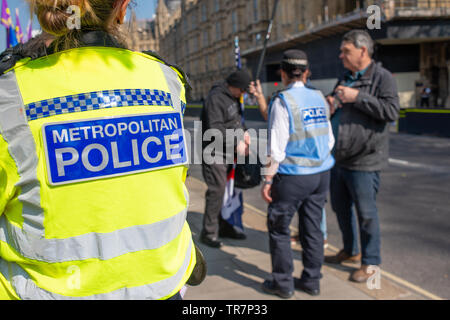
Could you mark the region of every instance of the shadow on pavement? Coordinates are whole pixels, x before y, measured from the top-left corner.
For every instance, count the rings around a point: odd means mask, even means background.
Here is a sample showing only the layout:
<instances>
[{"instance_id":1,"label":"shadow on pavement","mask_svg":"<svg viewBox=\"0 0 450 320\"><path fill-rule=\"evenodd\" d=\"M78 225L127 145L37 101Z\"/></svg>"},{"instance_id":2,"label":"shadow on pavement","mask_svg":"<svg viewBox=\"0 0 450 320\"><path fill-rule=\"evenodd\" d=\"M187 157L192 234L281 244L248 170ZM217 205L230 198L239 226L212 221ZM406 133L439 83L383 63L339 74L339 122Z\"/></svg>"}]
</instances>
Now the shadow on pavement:
<instances>
[{"instance_id":1,"label":"shadow on pavement","mask_svg":"<svg viewBox=\"0 0 450 320\"><path fill-rule=\"evenodd\" d=\"M192 231L194 241L203 253L207 262L208 268L207 278L198 290L205 288L205 292L200 293L206 296L222 290L231 290L234 285L247 287L252 289L260 294L264 294L261 288L262 283L267 279L271 279L271 273L266 270L271 270L271 265L268 240L268 236L266 232L261 231L250 228L246 228L245 232L247 236L246 240L220 239L225 245L219 249L210 248L200 242L200 235L202 224L203 214L190 211L187 219ZM301 252L293 249L293 254L294 260L301 260ZM229 281L218 281L218 277ZM273 296L268 296L268 298L273 298Z\"/></svg>"}]
</instances>

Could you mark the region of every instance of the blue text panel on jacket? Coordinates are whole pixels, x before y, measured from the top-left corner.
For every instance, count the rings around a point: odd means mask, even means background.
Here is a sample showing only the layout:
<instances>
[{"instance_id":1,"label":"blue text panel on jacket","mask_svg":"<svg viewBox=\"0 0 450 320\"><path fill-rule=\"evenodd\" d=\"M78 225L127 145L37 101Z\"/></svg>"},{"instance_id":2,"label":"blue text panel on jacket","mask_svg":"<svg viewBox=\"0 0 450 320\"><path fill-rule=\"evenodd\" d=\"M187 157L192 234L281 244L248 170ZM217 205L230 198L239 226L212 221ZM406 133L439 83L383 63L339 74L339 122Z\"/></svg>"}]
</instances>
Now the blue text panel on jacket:
<instances>
[{"instance_id":1,"label":"blue text panel on jacket","mask_svg":"<svg viewBox=\"0 0 450 320\"><path fill-rule=\"evenodd\" d=\"M187 164L187 150L180 113L173 113L137 115L67 122L54 124L48 124L43 127L43 133L45 148L49 181L50 185L56 185L87 181L162 169Z\"/></svg>"},{"instance_id":2,"label":"blue text panel on jacket","mask_svg":"<svg viewBox=\"0 0 450 320\"><path fill-rule=\"evenodd\" d=\"M327 123L328 121L326 109L323 107L313 107L311 108L307 108L303 110L302 109L303 118L303 122L305 126L314 125L316 124Z\"/></svg>"}]
</instances>

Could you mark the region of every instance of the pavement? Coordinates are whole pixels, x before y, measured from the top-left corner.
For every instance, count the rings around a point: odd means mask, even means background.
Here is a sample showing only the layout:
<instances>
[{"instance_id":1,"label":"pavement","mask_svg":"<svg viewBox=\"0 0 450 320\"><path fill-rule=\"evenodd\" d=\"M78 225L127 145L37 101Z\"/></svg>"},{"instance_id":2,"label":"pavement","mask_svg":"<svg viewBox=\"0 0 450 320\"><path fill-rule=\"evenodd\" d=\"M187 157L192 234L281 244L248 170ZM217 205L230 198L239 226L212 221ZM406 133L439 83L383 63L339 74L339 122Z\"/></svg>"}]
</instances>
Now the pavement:
<instances>
[{"instance_id":1,"label":"pavement","mask_svg":"<svg viewBox=\"0 0 450 320\"><path fill-rule=\"evenodd\" d=\"M267 279L271 279L271 266L265 213L249 204L245 204L243 219L246 230L247 240L222 239L224 246L219 249L213 249L202 244L199 239L202 225L204 206L204 196L206 189L204 182L190 175L187 180L187 186L190 193L190 203L188 219L193 235L194 240L203 253L208 265L208 272L205 280L200 286L188 288L184 297L185 300L282 300L278 297L266 294L262 291L261 284ZM351 264L337 265L330 265L324 264L322 271L323 277L321 281L321 295L316 297L310 296L300 291L296 291L294 296L289 300L425 300L430 299L407 286L403 286L401 281L395 281L381 274L379 283L375 280L371 282L372 287L366 283L360 284L349 281L350 273L360 266ZM301 246L297 244L292 247L294 259L294 276L299 277L302 271L301 252ZM335 254L339 249L331 247L325 251L326 255Z\"/></svg>"}]
</instances>

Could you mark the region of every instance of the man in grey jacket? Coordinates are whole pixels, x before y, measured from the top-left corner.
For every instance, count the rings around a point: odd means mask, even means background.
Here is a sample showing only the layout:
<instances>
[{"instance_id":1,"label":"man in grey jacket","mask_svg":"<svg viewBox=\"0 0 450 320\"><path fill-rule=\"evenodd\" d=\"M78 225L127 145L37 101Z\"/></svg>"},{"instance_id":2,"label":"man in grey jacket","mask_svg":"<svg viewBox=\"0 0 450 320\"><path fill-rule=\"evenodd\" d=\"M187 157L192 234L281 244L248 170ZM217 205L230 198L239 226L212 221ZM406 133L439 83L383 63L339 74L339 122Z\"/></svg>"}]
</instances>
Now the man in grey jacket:
<instances>
[{"instance_id":1,"label":"man in grey jacket","mask_svg":"<svg viewBox=\"0 0 450 320\"><path fill-rule=\"evenodd\" d=\"M352 30L343 37L340 58L348 71L338 83L333 94L327 98L333 113L332 123L336 141L335 151L336 165L332 171L330 188L332 208L336 213L343 239L344 247L336 256L325 257L327 263L340 263L344 261L362 262L361 268L352 273L350 280L357 282L366 282L381 263L380 248L380 229L376 201L380 180L380 171L387 165L389 153L389 124L397 119L400 108L396 82L391 73L372 60L374 45L369 33L362 30ZM357 219L359 223L361 247L361 254L358 246ZM353 205L357 210L354 216Z\"/></svg>"}]
</instances>

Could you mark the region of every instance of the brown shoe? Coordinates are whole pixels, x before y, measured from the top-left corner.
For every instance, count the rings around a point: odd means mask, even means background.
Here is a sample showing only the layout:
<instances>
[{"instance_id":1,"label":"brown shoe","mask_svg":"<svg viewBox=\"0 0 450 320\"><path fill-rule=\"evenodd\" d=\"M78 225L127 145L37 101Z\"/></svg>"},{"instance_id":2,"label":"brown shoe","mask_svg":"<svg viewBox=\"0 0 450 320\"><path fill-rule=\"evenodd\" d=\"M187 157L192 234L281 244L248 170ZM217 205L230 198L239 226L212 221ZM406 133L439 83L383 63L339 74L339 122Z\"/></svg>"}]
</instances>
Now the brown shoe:
<instances>
[{"instance_id":1,"label":"brown shoe","mask_svg":"<svg viewBox=\"0 0 450 320\"><path fill-rule=\"evenodd\" d=\"M337 255L333 256L325 256L325 259L324 259L326 263L335 264L340 264L343 262L356 263L360 262L361 258L361 254L355 255L356 256L351 256L348 254L343 250L341 250Z\"/></svg>"},{"instance_id":2,"label":"brown shoe","mask_svg":"<svg viewBox=\"0 0 450 320\"><path fill-rule=\"evenodd\" d=\"M350 279L350 280L354 282L361 283L367 282L372 275L376 272L375 269L379 266L362 265L360 269L354 271L351 276ZM369 267L372 267L370 271L372 272L368 272Z\"/></svg>"}]
</instances>

